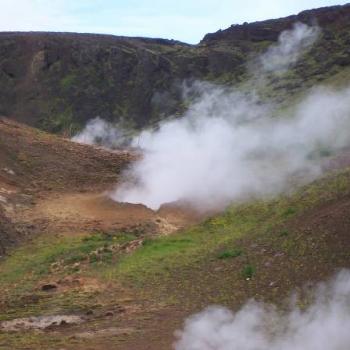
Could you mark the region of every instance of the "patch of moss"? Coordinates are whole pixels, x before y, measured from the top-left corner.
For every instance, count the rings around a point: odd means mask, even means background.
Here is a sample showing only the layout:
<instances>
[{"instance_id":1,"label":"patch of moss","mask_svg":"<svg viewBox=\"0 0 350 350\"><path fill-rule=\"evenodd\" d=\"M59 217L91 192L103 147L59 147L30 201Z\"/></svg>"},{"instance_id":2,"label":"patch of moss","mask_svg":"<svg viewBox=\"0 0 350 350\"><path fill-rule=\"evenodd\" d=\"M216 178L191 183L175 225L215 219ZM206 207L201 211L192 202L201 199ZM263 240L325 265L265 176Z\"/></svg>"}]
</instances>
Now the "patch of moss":
<instances>
[{"instance_id":1,"label":"patch of moss","mask_svg":"<svg viewBox=\"0 0 350 350\"><path fill-rule=\"evenodd\" d=\"M242 250L238 249L235 249L231 250L226 250L222 252L218 255L218 259L223 259L234 258L242 255Z\"/></svg>"},{"instance_id":2,"label":"patch of moss","mask_svg":"<svg viewBox=\"0 0 350 350\"><path fill-rule=\"evenodd\" d=\"M75 83L77 79L76 75L73 73L71 73L65 76L65 77L61 79L60 84L61 88L65 91L68 91Z\"/></svg>"},{"instance_id":3,"label":"patch of moss","mask_svg":"<svg viewBox=\"0 0 350 350\"><path fill-rule=\"evenodd\" d=\"M246 279L251 279L254 275L256 271L255 267L249 264L245 266L244 267L242 271L242 276Z\"/></svg>"}]
</instances>

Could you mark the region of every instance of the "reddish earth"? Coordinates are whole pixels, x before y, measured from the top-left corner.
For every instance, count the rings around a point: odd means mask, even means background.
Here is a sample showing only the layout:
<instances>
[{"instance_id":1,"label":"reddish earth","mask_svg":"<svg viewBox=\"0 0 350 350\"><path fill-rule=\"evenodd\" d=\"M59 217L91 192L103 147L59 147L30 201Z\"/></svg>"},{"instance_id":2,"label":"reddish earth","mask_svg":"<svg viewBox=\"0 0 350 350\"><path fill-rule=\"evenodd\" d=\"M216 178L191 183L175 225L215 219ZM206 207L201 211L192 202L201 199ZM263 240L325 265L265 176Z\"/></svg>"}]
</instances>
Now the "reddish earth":
<instances>
[{"instance_id":1,"label":"reddish earth","mask_svg":"<svg viewBox=\"0 0 350 350\"><path fill-rule=\"evenodd\" d=\"M175 231L180 227L197 222L200 218L195 212L191 213L178 207L172 209L162 210L157 213L142 205L113 202L108 196L108 191L115 187L124 169L140 156L136 154L124 151L111 151L86 145L78 144L65 139L51 135L3 118L0 121L0 207L11 220L23 227L33 231L44 230L54 232L93 230L111 231L125 229L168 234Z\"/></svg>"}]
</instances>

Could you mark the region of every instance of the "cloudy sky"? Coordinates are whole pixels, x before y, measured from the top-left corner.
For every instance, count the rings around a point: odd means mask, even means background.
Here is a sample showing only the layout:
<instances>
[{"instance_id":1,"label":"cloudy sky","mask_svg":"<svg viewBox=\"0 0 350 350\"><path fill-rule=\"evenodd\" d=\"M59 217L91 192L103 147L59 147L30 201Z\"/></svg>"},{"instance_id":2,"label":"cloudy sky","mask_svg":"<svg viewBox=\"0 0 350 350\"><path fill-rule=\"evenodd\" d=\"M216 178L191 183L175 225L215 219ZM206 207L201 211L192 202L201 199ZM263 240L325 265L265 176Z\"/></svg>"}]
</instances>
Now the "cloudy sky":
<instances>
[{"instance_id":1,"label":"cloudy sky","mask_svg":"<svg viewBox=\"0 0 350 350\"><path fill-rule=\"evenodd\" d=\"M244 0L122 0L0 0L0 31L65 31L99 33L105 33L119 35L157 37L180 40L190 43L196 43L207 33L226 28L233 24L279 17L297 13L305 9L334 5L346 4L349 0Z\"/></svg>"}]
</instances>

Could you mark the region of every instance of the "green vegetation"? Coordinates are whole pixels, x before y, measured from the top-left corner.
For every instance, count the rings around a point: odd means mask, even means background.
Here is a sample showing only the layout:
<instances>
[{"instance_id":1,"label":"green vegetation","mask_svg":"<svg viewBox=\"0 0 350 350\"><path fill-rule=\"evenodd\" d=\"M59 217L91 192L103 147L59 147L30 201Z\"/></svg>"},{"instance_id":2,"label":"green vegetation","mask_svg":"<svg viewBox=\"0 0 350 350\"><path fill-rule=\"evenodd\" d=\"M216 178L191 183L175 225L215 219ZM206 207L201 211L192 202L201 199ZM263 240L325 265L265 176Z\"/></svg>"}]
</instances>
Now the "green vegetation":
<instances>
[{"instance_id":1,"label":"green vegetation","mask_svg":"<svg viewBox=\"0 0 350 350\"><path fill-rule=\"evenodd\" d=\"M68 109L60 113L53 114L41 120L40 127L44 130L54 133L59 133L70 137L76 134L82 127L74 120L74 116L72 111Z\"/></svg>"},{"instance_id":2,"label":"green vegetation","mask_svg":"<svg viewBox=\"0 0 350 350\"><path fill-rule=\"evenodd\" d=\"M78 262L86 261L92 263L103 261L110 261L112 252L110 247L119 244L123 244L136 238L132 235L126 234L109 235L102 233L96 233L82 237L72 236L63 236L53 237L47 236L36 239L35 243L30 244L19 248L0 264L0 270L2 286L5 289L16 284L16 287L19 281L21 292L30 290L36 282L46 275L50 274L56 265L68 268ZM98 250L98 254L94 253Z\"/></svg>"},{"instance_id":3,"label":"green vegetation","mask_svg":"<svg viewBox=\"0 0 350 350\"><path fill-rule=\"evenodd\" d=\"M218 255L218 258L221 259L234 258L242 255L242 250L238 249L235 249L231 250L226 250L222 252Z\"/></svg>"},{"instance_id":4,"label":"green vegetation","mask_svg":"<svg viewBox=\"0 0 350 350\"><path fill-rule=\"evenodd\" d=\"M222 264L231 270L225 275L241 281L245 279L268 279L255 257L261 251L241 244L241 240L262 238L269 244L276 245L276 250L297 259L303 258L311 245L308 240L298 240L296 235L289 230L287 224L289 220L308 209L349 193L349 169L310 184L290 197L282 196L276 199L233 205L222 214L207 220L201 224L173 235L145 239L142 245L129 253L122 247L140 237L122 233L107 234L99 232L78 236L43 236L38 238L13 252L8 258L0 263L0 273L2 277L2 294L1 299L10 305L6 313L1 315L0 320L28 315L48 313L59 310L74 312L88 309L93 305L98 305L98 293L78 293L71 291L53 294L48 299L45 292L40 291L40 283L58 280L67 276L77 276L96 279L102 284L112 285L119 283L132 286L141 293L149 292L154 297L161 289L172 285L177 275L182 284L191 283L191 287L182 287L187 292L198 293L197 289L193 288L193 269L201 265L205 272L207 264ZM35 293L40 301L27 303L25 308L21 307L23 297ZM213 297L212 303L223 302L233 294L230 288L227 293ZM173 293L163 293L163 297L172 298ZM200 285L203 275L197 283Z\"/></svg>"},{"instance_id":5,"label":"green vegetation","mask_svg":"<svg viewBox=\"0 0 350 350\"><path fill-rule=\"evenodd\" d=\"M66 75L60 82L61 87L66 91L70 89L75 83L77 78L75 74L71 73L71 74Z\"/></svg>"},{"instance_id":6,"label":"green vegetation","mask_svg":"<svg viewBox=\"0 0 350 350\"><path fill-rule=\"evenodd\" d=\"M283 216L288 217L294 215L297 211L297 209L292 207L288 207L283 213Z\"/></svg>"},{"instance_id":7,"label":"green vegetation","mask_svg":"<svg viewBox=\"0 0 350 350\"><path fill-rule=\"evenodd\" d=\"M61 334L57 335L50 334L50 337L44 337L36 331L27 331L25 332L0 333L0 349L39 349L38 344L40 344L40 348L47 348L45 349L58 348L56 347L63 348L69 344L69 337L63 336ZM81 343L81 340L75 340L75 344Z\"/></svg>"},{"instance_id":8,"label":"green vegetation","mask_svg":"<svg viewBox=\"0 0 350 350\"><path fill-rule=\"evenodd\" d=\"M157 278L161 275L166 277L173 271L182 267L189 266L195 262L205 260L212 256L221 259L234 258L244 253L239 249L225 248L234 246L237 239L246 235L258 228L260 233L270 232L272 228L277 226L311 206L332 198L338 194L348 191L348 171L343 171L334 176L330 176L302 189L290 197L283 196L276 200L262 201L231 206L222 214L207 220L199 225L183 231L173 236L166 236L145 240L142 246L131 254L125 254L110 247L134 240L135 236L128 234L107 235L102 233L97 233L83 237L47 237L38 238L33 244L29 244L16 250L13 254L0 264L3 287L20 282L21 287L27 289L33 286L33 282L48 274L53 264L57 263L67 266L72 266L78 262L86 262L90 264L92 269L98 267L100 274L109 280L130 278L141 281L151 278ZM280 236L288 236L288 229L280 230ZM97 249L99 254L94 254Z\"/></svg>"},{"instance_id":9,"label":"green vegetation","mask_svg":"<svg viewBox=\"0 0 350 350\"><path fill-rule=\"evenodd\" d=\"M255 273L256 271L255 267L249 264L250 265L246 265L244 268L243 267L242 274L245 279L251 279Z\"/></svg>"},{"instance_id":10,"label":"green vegetation","mask_svg":"<svg viewBox=\"0 0 350 350\"><path fill-rule=\"evenodd\" d=\"M258 228L261 235L275 227L290 219L307 208L329 199L348 190L348 170L318 181L302 189L290 197L283 196L276 200L264 201L259 201L251 203L231 206L226 212L207 221L193 228L184 231L174 236L161 237L154 240L149 244L145 244L131 255L124 256L118 265L106 269L106 276L111 279L118 277L127 278L132 278L140 281L160 275L169 276L171 272L182 267L189 266L195 262L207 259L209 256L216 255L218 247L232 246L240 238Z\"/></svg>"},{"instance_id":11,"label":"green vegetation","mask_svg":"<svg viewBox=\"0 0 350 350\"><path fill-rule=\"evenodd\" d=\"M284 237L289 235L289 231L287 229L283 229L279 234L280 237Z\"/></svg>"}]
</instances>

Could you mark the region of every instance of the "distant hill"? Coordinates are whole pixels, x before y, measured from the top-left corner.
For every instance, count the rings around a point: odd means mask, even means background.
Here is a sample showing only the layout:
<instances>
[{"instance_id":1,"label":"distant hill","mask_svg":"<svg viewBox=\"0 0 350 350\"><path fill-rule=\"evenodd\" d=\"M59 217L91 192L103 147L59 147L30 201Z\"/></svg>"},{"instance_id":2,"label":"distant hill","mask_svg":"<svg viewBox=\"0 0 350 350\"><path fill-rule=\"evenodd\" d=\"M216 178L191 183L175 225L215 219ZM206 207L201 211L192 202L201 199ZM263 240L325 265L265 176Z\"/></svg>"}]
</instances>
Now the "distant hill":
<instances>
[{"instance_id":1,"label":"distant hill","mask_svg":"<svg viewBox=\"0 0 350 350\"><path fill-rule=\"evenodd\" d=\"M297 21L322 26L322 37L313 48L283 80L277 82L271 81L269 88L270 95L279 94L282 100L287 94L291 95L342 72L350 67L350 4L305 11L296 16L241 25L234 25L227 29L206 35L198 45L189 45L181 42L161 39L133 38L104 35L64 33L18 32L0 32L0 114L42 129L58 133L73 133L84 125L87 120L97 116L114 121L123 120L128 127L141 127L175 113L183 111L185 107L181 100L181 81L195 79L207 80L231 85L244 81L247 75L247 62L258 53L263 52L271 43L275 42L282 31L289 28Z\"/></svg>"}]
</instances>

